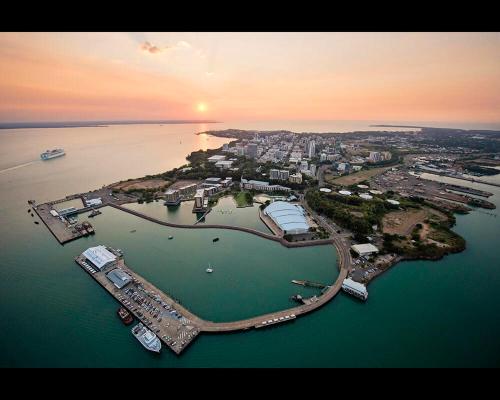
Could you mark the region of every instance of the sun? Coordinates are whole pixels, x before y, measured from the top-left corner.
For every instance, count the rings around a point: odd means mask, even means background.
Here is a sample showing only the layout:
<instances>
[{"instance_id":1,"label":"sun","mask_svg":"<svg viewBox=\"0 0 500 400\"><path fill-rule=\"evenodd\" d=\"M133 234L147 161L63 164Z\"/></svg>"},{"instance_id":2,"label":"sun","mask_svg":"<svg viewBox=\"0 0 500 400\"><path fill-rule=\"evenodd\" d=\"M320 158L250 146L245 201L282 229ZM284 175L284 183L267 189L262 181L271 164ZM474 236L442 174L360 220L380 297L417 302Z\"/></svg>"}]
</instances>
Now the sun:
<instances>
[{"instance_id":1,"label":"sun","mask_svg":"<svg viewBox=\"0 0 500 400\"><path fill-rule=\"evenodd\" d=\"M200 112L206 112L207 110L207 105L205 103L201 102L197 104L197 110Z\"/></svg>"}]
</instances>

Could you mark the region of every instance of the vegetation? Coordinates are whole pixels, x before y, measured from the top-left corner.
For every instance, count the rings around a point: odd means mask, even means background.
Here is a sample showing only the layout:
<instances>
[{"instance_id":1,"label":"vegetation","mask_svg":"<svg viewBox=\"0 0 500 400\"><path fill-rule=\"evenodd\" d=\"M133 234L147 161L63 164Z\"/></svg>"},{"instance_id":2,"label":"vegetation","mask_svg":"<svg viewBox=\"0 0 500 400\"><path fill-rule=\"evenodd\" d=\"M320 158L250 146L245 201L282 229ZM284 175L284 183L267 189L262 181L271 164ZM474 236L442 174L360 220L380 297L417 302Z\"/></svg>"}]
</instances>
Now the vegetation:
<instances>
[{"instance_id":1,"label":"vegetation","mask_svg":"<svg viewBox=\"0 0 500 400\"><path fill-rule=\"evenodd\" d=\"M233 195L238 207L242 207L251 206L253 203L253 196L250 192L246 191L239 191L233 194Z\"/></svg>"}]
</instances>

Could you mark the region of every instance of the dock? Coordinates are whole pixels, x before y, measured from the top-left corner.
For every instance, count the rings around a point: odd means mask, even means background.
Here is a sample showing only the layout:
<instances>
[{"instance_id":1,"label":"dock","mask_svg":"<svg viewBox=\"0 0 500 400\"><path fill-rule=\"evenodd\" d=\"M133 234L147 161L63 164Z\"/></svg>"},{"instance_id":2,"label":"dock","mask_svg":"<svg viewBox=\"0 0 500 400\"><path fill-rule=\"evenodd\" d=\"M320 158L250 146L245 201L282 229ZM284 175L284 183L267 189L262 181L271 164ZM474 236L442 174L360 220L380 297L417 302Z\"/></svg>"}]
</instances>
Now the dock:
<instances>
[{"instance_id":1,"label":"dock","mask_svg":"<svg viewBox=\"0 0 500 400\"><path fill-rule=\"evenodd\" d=\"M113 265L100 270L86 263L85 257L81 255L75 258L76 263L95 280L138 320L154 333L165 345L178 355L196 338L200 331L201 320L183 307L176 303L176 301L157 288L126 266L122 257ZM107 278L106 273L116 268L120 268L134 279L120 290Z\"/></svg>"},{"instance_id":2,"label":"dock","mask_svg":"<svg viewBox=\"0 0 500 400\"><path fill-rule=\"evenodd\" d=\"M305 280L292 280L292 283L306 287L312 287L322 289L326 288L328 286L323 284L309 281Z\"/></svg>"},{"instance_id":3,"label":"dock","mask_svg":"<svg viewBox=\"0 0 500 400\"><path fill-rule=\"evenodd\" d=\"M51 214L52 206L49 202L38 206L32 205L32 208L45 225L60 244L64 244L73 240L86 236L92 232L95 233L92 227L87 221L83 221L90 226L91 232L86 229L79 229L74 225L69 224L65 219ZM77 213L88 211L85 207L77 211Z\"/></svg>"}]
</instances>

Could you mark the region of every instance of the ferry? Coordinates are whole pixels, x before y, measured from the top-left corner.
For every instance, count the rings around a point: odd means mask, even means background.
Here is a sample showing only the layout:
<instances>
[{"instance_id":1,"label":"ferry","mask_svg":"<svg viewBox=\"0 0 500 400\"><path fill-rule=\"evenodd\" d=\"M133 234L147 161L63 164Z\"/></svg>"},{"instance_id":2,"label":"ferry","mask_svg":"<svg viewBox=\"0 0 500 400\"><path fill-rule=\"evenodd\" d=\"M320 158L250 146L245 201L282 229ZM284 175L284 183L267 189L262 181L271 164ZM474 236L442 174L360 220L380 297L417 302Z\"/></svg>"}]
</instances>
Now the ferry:
<instances>
[{"instance_id":1,"label":"ferry","mask_svg":"<svg viewBox=\"0 0 500 400\"><path fill-rule=\"evenodd\" d=\"M46 160L58 157L65 155L65 151L62 149L55 149L51 150L48 150L41 154L40 156L42 160Z\"/></svg>"},{"instance_id":2,"label":"ferry","mask_svg":"<svg viewBox=\"0 0 500 400\"><path fill-rule=\"evenodd\" d=\"M147 350L159 353L161 349L161 343L158 337L141 323L133 327L131 331L135 337Z\"/></svg>"},{"instance_id":3,"label":"ferry","mask_svg":"<svg viewBox=\"0 0 500 400\"><path fill-rule=\"evenodd\" d=\"M124 307L120 307L117 311L117 313L122 322L126 325L130 325L133 321L134 320L133 317L130 312L127 311Z\"/></svg>"}]
</instances>

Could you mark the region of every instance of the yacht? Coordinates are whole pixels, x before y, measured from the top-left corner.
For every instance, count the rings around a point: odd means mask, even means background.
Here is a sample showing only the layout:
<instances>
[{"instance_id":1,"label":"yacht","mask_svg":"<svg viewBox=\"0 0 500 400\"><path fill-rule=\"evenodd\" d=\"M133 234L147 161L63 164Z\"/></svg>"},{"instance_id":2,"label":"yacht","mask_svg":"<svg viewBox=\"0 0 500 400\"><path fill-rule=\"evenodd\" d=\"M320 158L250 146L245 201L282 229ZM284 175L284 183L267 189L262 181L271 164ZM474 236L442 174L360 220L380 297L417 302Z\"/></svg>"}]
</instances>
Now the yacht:
<instances>
[{"instance_id":1,"label":"yacht","mask_svg":"<svg viewBox=\"0 0 500 400\"><path fill-rule=\"evenodd\" d=\"M209 263L209 266L206 270L207 273L212 273L213 271L213 270L210 265Z\"/></svg>"}]
</instances>

